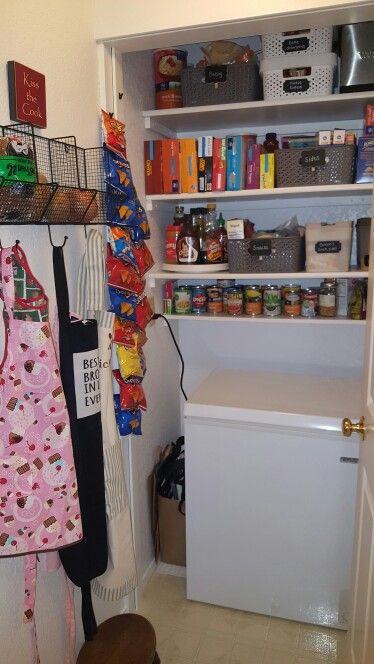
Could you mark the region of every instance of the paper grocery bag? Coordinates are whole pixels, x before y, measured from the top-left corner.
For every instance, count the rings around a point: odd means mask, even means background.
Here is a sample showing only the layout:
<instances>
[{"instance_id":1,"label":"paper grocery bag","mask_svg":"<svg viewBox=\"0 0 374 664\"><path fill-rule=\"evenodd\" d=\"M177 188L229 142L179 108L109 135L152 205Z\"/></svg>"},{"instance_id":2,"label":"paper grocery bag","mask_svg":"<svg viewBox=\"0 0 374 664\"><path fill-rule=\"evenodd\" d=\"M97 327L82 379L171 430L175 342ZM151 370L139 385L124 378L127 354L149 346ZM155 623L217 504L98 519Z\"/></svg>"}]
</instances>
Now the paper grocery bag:
<instances>
[{"instance_id":1,"label":"paper grocery bag","mask_svg":"<svg viewBox=\"0 0 374 664\"><path fill-rule=\"evenodd\" d=\"M158 496L158 523L160 550L160 558L162 562L173 565L182 566L186 566L186 520L184 515L178 509L180 501Z\"/></svg>"}]
</instances>

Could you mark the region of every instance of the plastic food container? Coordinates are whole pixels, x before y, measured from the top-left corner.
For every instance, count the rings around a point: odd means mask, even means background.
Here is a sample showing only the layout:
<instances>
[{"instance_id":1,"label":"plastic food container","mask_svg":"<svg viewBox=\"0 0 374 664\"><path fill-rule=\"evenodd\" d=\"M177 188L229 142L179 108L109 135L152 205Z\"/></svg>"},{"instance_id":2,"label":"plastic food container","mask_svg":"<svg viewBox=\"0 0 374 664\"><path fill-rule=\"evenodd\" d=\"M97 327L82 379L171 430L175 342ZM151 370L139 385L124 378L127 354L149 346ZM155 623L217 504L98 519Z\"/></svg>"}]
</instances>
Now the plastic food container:
<instances>
[{"instance_id":1,"label":"plastic food container","mask_svg":"<svg viewBox=\"0 0 374 664\"><path fill-rule=\"evenodd\" d=\"M332 51L333 31L332 27L314 27L307 29L267 34L262 36L263 58L288 56L294 54L311 54L315 55Z\"/></svg>"},{"instance_id":2,"label":"plastic food container","mask_svg":"<svg viewBox=\"0 0 374 664\"><path fill-rule=\"evenodd\" d=\"M316 55L292 55L280 57L265 58L261 61L260 70L263 80L264 99L269 100L281 97L316 96L330 95L333 91L334 81L334 73L337 63L337 56L333 52Z\"/></svg>"},{"instance_id":3,"label":"plastic food container","mask_svg":"<svg viewBox=\"0 0 374 664\"><path fill-rule=\"evenodd\" d=\"M306 248L306 272L320 272L324 271L329 272L348 271L350 266L351 247L352 239L352 221L342 221L330 224L320 223L314 223L306 224L305 236Z\"/></svg>"}]
</instances>

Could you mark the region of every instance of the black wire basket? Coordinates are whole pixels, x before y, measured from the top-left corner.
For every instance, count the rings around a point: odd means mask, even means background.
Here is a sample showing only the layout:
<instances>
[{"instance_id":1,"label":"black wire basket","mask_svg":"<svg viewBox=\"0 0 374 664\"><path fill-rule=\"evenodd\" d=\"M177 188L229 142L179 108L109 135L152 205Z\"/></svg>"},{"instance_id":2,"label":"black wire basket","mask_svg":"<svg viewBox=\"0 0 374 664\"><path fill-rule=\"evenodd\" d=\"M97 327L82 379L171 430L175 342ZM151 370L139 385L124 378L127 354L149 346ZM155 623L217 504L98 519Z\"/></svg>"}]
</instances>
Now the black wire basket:
<instances>
[{"instance_id":1,"label":"black wire basket","mask_svg":"<svg viewBox=\"0 0 374 664\"><path fill-rule=\"evenodd\" d=\"M26 124L14 124L1 127L0 146L0 224L35 224L39 223L56 224L106 224L105 199L105 188L102 159L102 148L85 149L78 147L74 136L49 138L35 134L33 126Z\"/></svg>"}]
</instances>

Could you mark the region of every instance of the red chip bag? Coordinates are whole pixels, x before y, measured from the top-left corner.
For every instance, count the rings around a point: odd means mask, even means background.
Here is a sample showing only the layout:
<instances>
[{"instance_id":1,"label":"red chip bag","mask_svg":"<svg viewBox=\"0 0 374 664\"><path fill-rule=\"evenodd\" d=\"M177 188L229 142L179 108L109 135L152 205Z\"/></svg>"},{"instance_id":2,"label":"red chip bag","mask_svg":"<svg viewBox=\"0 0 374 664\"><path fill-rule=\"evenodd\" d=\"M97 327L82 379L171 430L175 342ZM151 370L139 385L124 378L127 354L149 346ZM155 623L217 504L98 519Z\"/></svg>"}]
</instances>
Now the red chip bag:
<instances>
[{"instance_id":1,"label":"red chip bag","mask_svg":"<svg viewBox=\"0 0 374 664\"><path fill-rule=\"evenodd\" d=\"M141 384L129 381L124 381L122 378L119 370L114 370L113 375L120 387L120 406L121 410L134 410L138 408L143 410L147 410L147 404L143 388Z\"/></svg>"},{"instance_id":2,"label":"red chip bag","mask_svg":"<svg viewBox=\"0 0 374 664\"><path fill-rule=\"evenodd\" d=\"M127 347L131 347L140 348L146 343L147 339L145 332L139 328L135 322L131 321L126 321L116 316L114 324L114 336L113 340L115 343L124 345Z\"/></svg>"},{"instance_id":3,"label":"red chip bag","mask_svg":"<svg viewBox=\"0 0 374 664\"><path fill-rule=\"evenodd\" d=\"M145 330L146 327L152 319L153 315L153 312L149 303L148 299L145 295L142 299L140 299L136 307L136 321L141 330Z\"/></svg>"},{"instance_id":4,"label":"red chip bag","mask_svg":"<svg viewBox=\"0 0 374 664\"><path fill-rule=\"evenodd\" d=\"M132 248L135 259L137 264L137 268L141 277L154 265L154 261L151 253L146 244L142 241L137 244L134 244Z\"/></svg>"},{"instance_id":5,"label":"red chip bag","mask_svg":"<svg viewBox=\"0 0 374 664\"><path fill-rule=\"evenodd\" d=\"M144 291L144 282L139 275L130 264L124 262L120 259L114 256L109 254L107 260L108 285L121 290L125 290L139 295Z\"/></svg>"}]
</instances>

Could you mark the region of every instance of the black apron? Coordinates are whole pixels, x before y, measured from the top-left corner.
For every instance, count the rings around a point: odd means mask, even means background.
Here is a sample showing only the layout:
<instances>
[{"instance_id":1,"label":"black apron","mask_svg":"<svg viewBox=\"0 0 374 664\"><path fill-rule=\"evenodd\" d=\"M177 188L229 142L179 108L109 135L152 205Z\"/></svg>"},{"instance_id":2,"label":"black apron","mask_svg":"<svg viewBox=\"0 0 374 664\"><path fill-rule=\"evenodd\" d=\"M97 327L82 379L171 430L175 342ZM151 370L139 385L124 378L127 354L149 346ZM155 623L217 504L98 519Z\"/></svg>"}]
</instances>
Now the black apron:
<instances>
[{"instance_id":1,"label":"black apron","mask_svg":"<svg viewBox=\"0 0 374 664\"><path fill-rule=\"evenodd\" d=\"M92 604L90 581L106 572L108 556L106 521L104 474L99 375L98 333L96 320L71 320L69 310L69 300L63 252L62 247L53 247L53 263L59 323L59 344L61 377L69 413L83 529L83 540L77 544L59 551L61 561L67 575L72 582L82 589L82 620L86 641L91 640L98 630Z\"/></svg>"}]
</instances>

